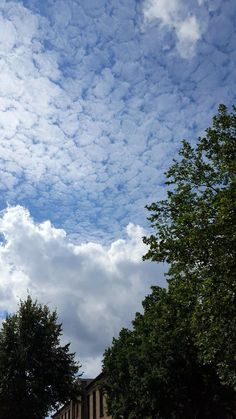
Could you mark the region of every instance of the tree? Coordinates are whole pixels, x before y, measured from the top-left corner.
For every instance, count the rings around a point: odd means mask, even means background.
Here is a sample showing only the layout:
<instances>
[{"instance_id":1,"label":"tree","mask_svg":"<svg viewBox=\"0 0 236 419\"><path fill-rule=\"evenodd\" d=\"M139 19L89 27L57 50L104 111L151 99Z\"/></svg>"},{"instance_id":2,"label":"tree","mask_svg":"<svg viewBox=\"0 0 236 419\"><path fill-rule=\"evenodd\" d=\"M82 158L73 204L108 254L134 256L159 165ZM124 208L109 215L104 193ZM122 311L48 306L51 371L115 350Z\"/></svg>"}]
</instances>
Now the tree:
<instances>
[{"instance_id":1,"label":"tree","mask_svg":"<svg viewBox=\"0 0 236 419\"><path fill-rule=\"evenodd\" d=\"M74 358L74 354L69 352L69 344L62 346L59 341L62 334L62 326L58 324L56 311L50 312L48 306L40 304L29 296L25 301L20 301L19 308L16 314L10 315L3 323L0 333L0 419L14 418L19 419L43 419L51 409L56 409L61 404L66 402L77 395L78 387L76 376L79 367Z\"/></svg>"},{"instance_id":2,"label":"tree","mask_svg":"<svg viewBox=\"0 0 236 419\"><path fill-rule=\"evenodd\" d=\"M174 162L167 173L167 199L146 206L151 213L149 219L155 233L143 239L150 248L144 258L157 262L167 262L169 267L168 274L168 289L153 288L151 295L146 297L143 303L144 313L136 315L132 331L122 330L120 335L104 353L103 368L105 375L105 387L108 395L110 412L115 418L190 419L227 419L236 417L236 281L235 277L236 227L236 107L230 115L225 106L221 104L218 115L213 119L213 127L206 130L206 136L199 139L194 148L185 140L179 153L180 158Z\"/></svg>"},{"instance_id":3,"label":"tree","mask_svg":"<svg viewBox=\"0 0 236 419\"><path fill-rule=\"evenodd\" d=\"M169 282L169 287L182 287L181 283L188 283L194 293L195 302L192 312L192 326L194 330L200 358L203 363L214 365L218 375L222 382L236 389L236 268L235 264L236 258L236 107L229 113L224 105L220 105L218 115L213 118L213 127L206 129L206 136L199 139L195 149L185 140L179 153L181 158L172 165L167 173L168 185L167 199L154 203L146 208L151 212L150 220L156 234L144 238L144 242L150 247L144 258L156 261L166 261L170 267L168 274Z\"/></svg>"},{"instance_id":4,"label":"tree","mask_svg":"<svg viewBox=\"0 0 236 419\"><path fill-rule=\"evenodd\" d=\"M134 347L134 337L132 332L127 329L122 329L117 339L113 338L112 346L105 351L103 363L103 372L104 372L102 385L105 392L108 396L108 410L114 419L122 417L126 419L133 412L135 412L136 398L134 393L135 389L132 385L130 369L132 360L133 362L136 351L136 347Z\"/></svg>"},{"instance_id":5,"label":"tree","mask_svg":"<svg viewBox=\"0 0 236 419\"><path fill-rule=\"evenodd\" d=\"M105 351L103 362L104 382L104 389L108 396L108 406L109 412L114 418L137 419L194 419L218 419L229 418L234 409L234 391L227 386L222 385L214 369L209 365L204 365L199 362L197 348L194 344L194 335L191 329L191 300L188 289L181 289L181 297L172 292L153 286L152 293L143 300L144 314L137 313L134 321L132 330L122 329L118 338L113 339L112 346Z\"/></svg>"}]
</instances>

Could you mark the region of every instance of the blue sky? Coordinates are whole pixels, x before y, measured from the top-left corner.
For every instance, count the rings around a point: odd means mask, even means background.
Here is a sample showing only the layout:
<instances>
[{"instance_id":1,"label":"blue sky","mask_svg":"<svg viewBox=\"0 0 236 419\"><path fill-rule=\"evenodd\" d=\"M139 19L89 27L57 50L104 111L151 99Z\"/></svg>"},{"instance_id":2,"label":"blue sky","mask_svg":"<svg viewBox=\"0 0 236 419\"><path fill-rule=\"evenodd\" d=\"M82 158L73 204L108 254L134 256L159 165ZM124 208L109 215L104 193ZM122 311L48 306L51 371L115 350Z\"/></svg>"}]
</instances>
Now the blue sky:
<instances>
[{"instance_id":1,"label":"blue sky","mask_svg":"<svg viewBox=\"0 0 236 419\"><path fill-rule=\"evenodd\" d=\"M181 139L186 138L194 142L210 124L219 104L224 103L230 107L235 103L236 61L236 0L40 0L10 1L0 0L0 155L1 187L0 202L1 214L0 231L4 239L0 255L0 310L14 311L18 297L24 295L27 287L36 297L58 309L68 338L91 374L98 370L101 353L122 325L128 325L152 283L163 283L163 267L141 262L141 256L145 251L141 238L147 228L145 205L165 196L164 173L179 148Z\"/></svg>"}]
</instances>

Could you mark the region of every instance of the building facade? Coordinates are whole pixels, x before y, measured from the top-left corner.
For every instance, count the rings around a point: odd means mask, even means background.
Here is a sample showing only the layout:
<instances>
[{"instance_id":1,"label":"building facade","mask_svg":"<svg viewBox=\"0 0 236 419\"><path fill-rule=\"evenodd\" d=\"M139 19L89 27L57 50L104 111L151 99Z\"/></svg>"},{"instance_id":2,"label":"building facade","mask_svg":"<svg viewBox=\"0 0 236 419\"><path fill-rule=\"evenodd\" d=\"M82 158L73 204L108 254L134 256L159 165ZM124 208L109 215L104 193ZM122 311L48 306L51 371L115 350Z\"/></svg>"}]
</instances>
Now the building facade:
<instances>
[{"instance_id":1,"label":"building facade","mask_svg":"<svg viewBox=\"0 0 236 419\"><path fill-rule=\"evenodd\" d=\"M72 401L64 406L55 413L52 417L54 419L113 419L107 413L106 395L101 391L99 384L103 375L101 374L94 379L81 379L81 383L82 391L81 395L76 402Z\"/></svg>"}]
</instances>

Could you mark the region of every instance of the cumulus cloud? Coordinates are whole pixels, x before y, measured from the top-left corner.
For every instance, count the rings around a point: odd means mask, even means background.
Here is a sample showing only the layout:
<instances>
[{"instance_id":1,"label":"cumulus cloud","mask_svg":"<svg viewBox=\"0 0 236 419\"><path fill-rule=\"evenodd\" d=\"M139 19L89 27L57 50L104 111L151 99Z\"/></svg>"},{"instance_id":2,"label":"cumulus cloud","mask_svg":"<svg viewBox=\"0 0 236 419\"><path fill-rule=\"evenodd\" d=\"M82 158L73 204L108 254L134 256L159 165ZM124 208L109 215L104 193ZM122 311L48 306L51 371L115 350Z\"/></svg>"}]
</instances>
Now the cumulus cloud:
<instances>
[{"instance_id":1,"label":"cumulus cloud","mask_svg":"<svg viewBox=\"0 0 236 419\"><path fill-rule=\"evenodd\" d=\"M223 102L230 107L235 100L236 14L236 0L146 0L142 1L72 0L26 0L22 2L13 0L0 2L0 196L0 207L4 208L8 201L12 206L2 214L0 225L4 240L0 249L0 321L5 311L14 312L19 297L24 297L27 287L34 296L58 309L66 334L65 338L71 340L88 374L97 368L102 351L122 325L128 325L151 283L157 283L163 276L163 268L139 261L145 251L141 239L146 218L145 205L165 196L164 173L175 156L182 138L195 140L211 122L219 103ZM15 204L20 204L30 209L33 220L25 210ZM147 24L143 31L143 13Z\"/></svg>"},{"instance_id":2,"label":"cumulus cloud","mask_svg":"<svg viewBox=\"0 0 236 419\"><path fill-rule=\"evenodd\" d=\"M147 20L159 19L163 24L168 26L175 31L178 40L177 45L178 50L180 54L183 58L190 58L194 55L196 43L201 37L201 33L200 24L196 16L190 14L190 10L186 11L183 2L179 0L145 0L144 7L144 15Z\"/></svg>"},{"instance_id":3,"label":"cumulus cloud","mask_svg":"<svg viewBox=\"0 0 236 419\"><path fill-rule=\"evenodd\" d=\"M142 256L146 251L146 246L141 242L144 231L141 227L130 223L127 227L125 239L116 240L106 247L98 243L89 242L77 245L69 241L64 230L55 228L50 221L36 223L30 216L29 211L20 206L7 208L2 214L0 220L0 231L4 238L0 251L0 313L15 311L18 299L26 296L27 290L41 302L49 304L51 308L56 308L63 323L64 339L72 342L72 349L77 351L78 357L83 364L83 369L87 375L97 373L100 367L101 356L106 346L110 344L112 337L118 333L121 327L129 325L136 311L140 310L143 297L148 293L151 284L164 285L163 266L142 262Z\"/></svg>"}]
</instances>

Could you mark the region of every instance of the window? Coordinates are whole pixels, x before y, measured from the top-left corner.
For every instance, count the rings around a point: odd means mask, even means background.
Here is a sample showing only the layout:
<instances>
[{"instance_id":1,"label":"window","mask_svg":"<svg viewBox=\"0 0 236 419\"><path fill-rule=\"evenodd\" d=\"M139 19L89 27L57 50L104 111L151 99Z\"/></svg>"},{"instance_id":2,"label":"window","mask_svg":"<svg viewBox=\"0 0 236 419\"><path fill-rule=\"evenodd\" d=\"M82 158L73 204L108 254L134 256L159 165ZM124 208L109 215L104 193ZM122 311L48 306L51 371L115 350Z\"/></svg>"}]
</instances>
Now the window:
<instances>
[{"instance_id":1,"label":"window","mask_svg":"<svg viewBox=\"0 0 236 419\"><path fill-rule=\"evenodd\" d=\"M87 398L87 419L90 419L90 395L88 395Z\"/></svg>"},{"instance_id":2,"label":"window","mask_svg":"<svg viewBox=\"0 0 236 419\"><path fill-rule=\"evenodd\" d=\"M96 391L93 391L93 419L96 419Z\"/></svg>"},{"instance_id":3,"label":"window","mask_svg":"<svg viewBox=\"0 0 236 419\"><path fill-rule=\"evenodd\" d=\"M100 417L103 417L104 415L104 397L103 392L100 388L99 393L99 403Z\"/></svg>"}]
</instances>

